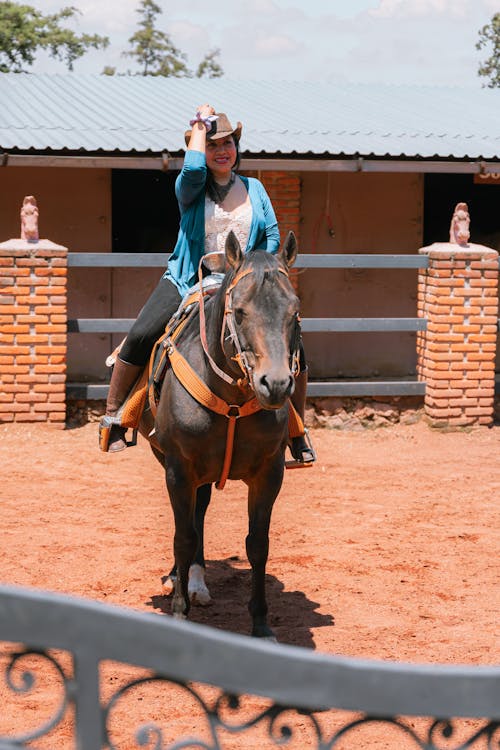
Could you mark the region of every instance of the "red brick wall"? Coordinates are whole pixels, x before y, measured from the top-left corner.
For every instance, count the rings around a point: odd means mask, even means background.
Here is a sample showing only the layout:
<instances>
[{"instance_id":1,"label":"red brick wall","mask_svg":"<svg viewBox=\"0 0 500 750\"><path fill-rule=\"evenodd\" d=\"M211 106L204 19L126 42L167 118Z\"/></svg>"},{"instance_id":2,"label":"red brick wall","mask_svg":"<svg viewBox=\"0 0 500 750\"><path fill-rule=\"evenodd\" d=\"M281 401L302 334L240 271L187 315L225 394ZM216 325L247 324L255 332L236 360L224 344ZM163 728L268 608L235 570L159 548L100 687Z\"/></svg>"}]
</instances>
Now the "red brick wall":
<instances>
[{"instance_id":1,"label":"red brick wall","mask_svg":"<svg viewBox=\"0 0 500 750\"><path fill-rule=\"evenodd\" d=\"M30 245L20 239L0 244L0 422L43 422L64 428L66 411L65 395L67 336L66 330L67 316L67 249L45 241Z\"/></svg>"},{"instance_id":2,"label":"red brick wall","mask_svg":"<svg viewBox=\"0 0 500 750\"><path fill-rule=\"evenodd\" d=\"M418 378L426 382L425 411L431 422L442 426L450 425L459 426L478 424L491 424L493 420L498 307L498 252L487 249L475 249L473 245L470 250L453 251L428 249L429 267L419 273L418 316L427 318L427 331L417 336Z\"/></svg>"},{"instance_id":3,"label":"red brick wall","mask_svg":"<svg viewBox=\"0 0 500 750\"><path fill-rule=\"evenodd\" d=\"M288 232L293 231L297 239L300 251L301 192L301 182L299 173L293 172L286 172L270 171L260 173L260 178L266 189L273 205L278 223L282 242L284 241ZM296 292L299 292L298 277L298 270L291 268L290 276Z\"/></svg>"}]
</instances>

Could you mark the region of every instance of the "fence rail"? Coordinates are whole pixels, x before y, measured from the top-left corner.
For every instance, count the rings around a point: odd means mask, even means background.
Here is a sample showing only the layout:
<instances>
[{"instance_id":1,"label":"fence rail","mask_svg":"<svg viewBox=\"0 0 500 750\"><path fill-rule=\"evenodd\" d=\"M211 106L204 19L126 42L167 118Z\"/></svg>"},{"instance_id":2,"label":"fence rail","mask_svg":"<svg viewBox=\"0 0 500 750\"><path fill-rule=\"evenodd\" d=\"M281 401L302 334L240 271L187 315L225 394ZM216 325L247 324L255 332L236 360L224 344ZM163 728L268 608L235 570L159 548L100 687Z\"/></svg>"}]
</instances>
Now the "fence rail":
<instances>
[{"instance_id":1,"label":"fence rail","mask_svg":"<svg viewBox=\"0 0 500 750\"><path fill-rule=\"evenodd\" d=\"M427 255L367 254L298 254L294 268L391 268L395 269L410 268L418 269L428 267L428 259ZM171 254L151 253L68 253L68 267L132 268L136 267L145 268L165 268L167 264Z\"/></svg>"},{"instance_id":2,"label":"fence rail","mask_svg":"<svg viewBox=\"0 0 500 750\"><path fill-rule=\"evenodd\" d=\"M296 647L269 643L162 616L133 611L60 595L5 586L0 587L0 639L3 643L0 679L2 686L2 728L23 696L25 732L0 736L0 747L4 750L22 747L58 728L74 716L77 750L97 750L102 747L116 747L109 739L110 717L117 705L134 699L134 690L147 683L155 686L155 692L168 687L185 690L184 698L196 698L200 712L194 731L206 739L168 738L169 748L192 747L222 750L224 733L231 725L231 733L244 733L259 724L276 747L283 745L287 735L276 730L286 725L293 738L293 724L309 724L317 743L310 750L336 746L336 740L353 733L360 725L383 721L387 731L393 729L396 748L403 732L411 747L438 750L445 737L448 750L478 746L492 747L500 727L500 667L402 664L331 656ZM37 679L45 668L60 685L60 705L53 708L52 718L47 722L47 711L37 713L30 701L35 693L40 703ZM102 691L104 677L99 675L103 661L142 667L148 671L110 694L111 683ZM147 725L135 728L137 738L156 738L155 747L167 748L165 730L153 719L154 705ZM354 720L341 715L334 735L325 735L318 712L332 709L356 712ZM248 717L233 696L255 695L272 701ZM423 737L405 717L431 717ZM220 689L210 704L197 689L197 682ZM71 665L60 651L69 652ZM183 703L177 693L176 708ZM461 727L460 716L469 719ZM471 744L464 743L464 730ZM150 716L143 704L142 715ZM206 742L207 727L210 741Z\"/></svg>"},{"instance_id":3,"label":"fence rail","mask_svg":"<svg viewBox=\"0 0 500 750\"><path fill-rule=\"evenodd\" d=\"M342 269L361 268L384 269L419 269L428 267L427 255L365 254L299 254L295 264L297 269ZM397 379L345 380L310 382L308 388L308 396L409 396L425 394L425 384L410 377ZM420 318L303 318L302 323L303 333L320 333L375 332L382 333L426 331L427 320ZM68 266L72 268L166 268L170 254L152 253L68 253ZM118 333L127 334L134 319L118 318L79 318L68 320L67 333L100 333L109 334ZM67 383L67 394L70 399L99 400L106 398L108 386L99 384Z\"/></svg>"},{"instance_id":4,"label":"fence rail","mask_svg":"<svg viewBox=\"0 0 500 750\"><path fill-rule=\"evenodd\" d=\"M306 318L301 321L302 332L374 332L419 331L426 330L426 320L417 318ZM135 319L115 318L81 318L68 320L67 329L68 333L127 333Z\"/></svg>"}]
</instances>

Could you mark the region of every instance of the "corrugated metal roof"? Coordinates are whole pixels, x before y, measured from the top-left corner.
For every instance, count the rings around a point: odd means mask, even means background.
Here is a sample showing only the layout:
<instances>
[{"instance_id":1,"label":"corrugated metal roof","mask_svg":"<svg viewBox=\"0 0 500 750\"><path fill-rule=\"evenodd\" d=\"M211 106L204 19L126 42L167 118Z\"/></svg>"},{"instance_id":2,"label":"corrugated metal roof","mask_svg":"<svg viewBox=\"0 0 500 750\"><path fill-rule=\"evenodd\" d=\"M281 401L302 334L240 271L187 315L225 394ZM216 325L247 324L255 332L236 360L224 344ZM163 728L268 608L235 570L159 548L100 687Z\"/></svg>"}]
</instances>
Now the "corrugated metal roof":
<instances>
[{"instance_id":1,"label":"corrugated metal roof","mask_svg":"<svg viewBox=\"0 0 500 750\"><path fill-rule=\"evenodd\" d=\"M184 79L132 76L0 74L0 150L106 152L179 154L184 148L183 133L198 104L209 102L227 113L233 123L240 119L244 125L241 145L244 153L270 155L399 157L410 158L500 159L500 90L484 88L438 87L250 81L222 79Z\"/></svg>"}]
</instances>

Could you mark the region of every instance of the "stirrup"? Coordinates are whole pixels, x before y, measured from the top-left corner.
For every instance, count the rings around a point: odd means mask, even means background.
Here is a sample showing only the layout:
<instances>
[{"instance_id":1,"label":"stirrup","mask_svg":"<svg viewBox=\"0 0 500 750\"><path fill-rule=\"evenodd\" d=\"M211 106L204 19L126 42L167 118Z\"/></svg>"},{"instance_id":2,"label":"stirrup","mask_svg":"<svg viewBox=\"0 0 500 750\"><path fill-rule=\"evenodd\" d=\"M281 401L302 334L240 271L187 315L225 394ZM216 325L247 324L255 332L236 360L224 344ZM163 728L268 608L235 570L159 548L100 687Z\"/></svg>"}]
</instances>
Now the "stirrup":
<instances>
[{"instance_id":1,"label":"stirrup","mask_svg":"<svg viewBox=\"0 0 500 750\"><path fill-rule=\"evenodd\" d=\"M120 417L105 415L101 419L99 425L99 447L101 451L108 452L109 448L109 443L111 432L113 426L122 426ZM131 447L137 445L137 429L133 429L132 434L132 438L129 442L125 439L126 446Z\"/></svg>"},{"instance_id":2,"label":"stirrup","mask_svg":"<svg viewBox=\"0 0 500 750\"><path fill-rule=\"evenodd\" d=\"M304 461L299 459L294 458L291 460L285 462L285 469L307 468L312 467L316 460L316 453L312 445L311 438L310 440L308 429L304 427L304 432L303 436L306 447L307 452L311 454L312 458L308 461Z\"/></svg>"}]
</instances>

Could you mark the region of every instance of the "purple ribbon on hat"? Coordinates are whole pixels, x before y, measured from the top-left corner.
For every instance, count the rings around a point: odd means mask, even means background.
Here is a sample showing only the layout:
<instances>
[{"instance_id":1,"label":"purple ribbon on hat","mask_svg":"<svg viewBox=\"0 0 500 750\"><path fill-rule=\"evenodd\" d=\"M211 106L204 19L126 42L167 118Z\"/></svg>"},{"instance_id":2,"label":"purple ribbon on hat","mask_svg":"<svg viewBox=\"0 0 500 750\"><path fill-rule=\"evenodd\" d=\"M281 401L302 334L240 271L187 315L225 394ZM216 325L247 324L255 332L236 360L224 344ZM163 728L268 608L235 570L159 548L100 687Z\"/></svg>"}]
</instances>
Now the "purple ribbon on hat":
<instances>
[{"instance_id":1,"label":"purple ribbon on hat","mask_svg":"<svg viewBox=\"0 0 500 750\"><path fill-rule=\"evenodd\" d=\"M205 125L206 130L209 132L212 130L213 124L219 117L216 115L211 115L206 118L202 118L199 111L198 113L197 111L195 119L190 120L190 126L193 127L196 123L201 122Z\"/></svg>"}]
</instances>

